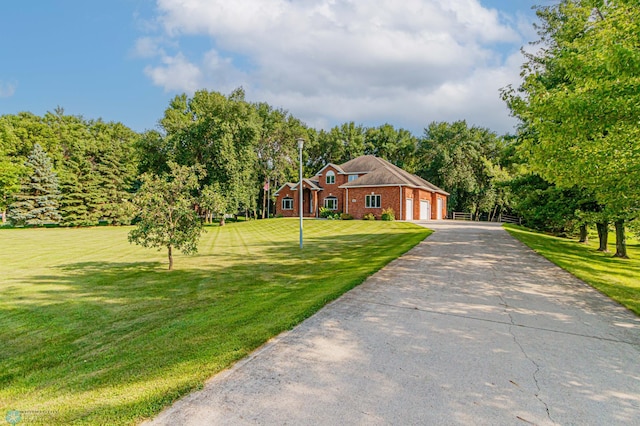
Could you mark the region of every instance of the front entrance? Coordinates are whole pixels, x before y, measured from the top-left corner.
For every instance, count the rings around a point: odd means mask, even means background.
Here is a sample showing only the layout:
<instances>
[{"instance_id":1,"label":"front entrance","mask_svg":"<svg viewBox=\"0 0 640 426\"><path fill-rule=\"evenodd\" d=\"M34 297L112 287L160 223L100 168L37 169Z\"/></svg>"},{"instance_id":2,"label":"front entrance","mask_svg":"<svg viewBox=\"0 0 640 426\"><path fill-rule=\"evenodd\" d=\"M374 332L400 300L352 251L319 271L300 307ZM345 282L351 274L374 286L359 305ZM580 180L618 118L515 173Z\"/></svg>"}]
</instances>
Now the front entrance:
<instances>
[{"instance_id":1,"label":"front entrance","mask_svg":"<svg viewBox=\"0 0 640 426\"><path fill-rule=\"evenodd\" d=\"M420 200L420 220L430 220L431 218L431 204L429 200Z\"/></svg>"},{"instance_id":2,"label":"front entrance","mask_svg":"<svg viewBox=\"0 0 640 426\"><path fill-rule=\"evenodd\" d=\"M404 220L411 221L413 220L413 199L407 198L406 201L406 208L405 212L406 219Z\"/></svg>"},{"instance_id":3,"label":"front entrance","mask_svg":"<svg viewBox=\"0 0 640 426\"><path fill-rule=\"evenodd\" d=\"M442 220L443 200L440 198L438 198L437 201L437 218L438 220Z\"/></svg>"}]
</instances>

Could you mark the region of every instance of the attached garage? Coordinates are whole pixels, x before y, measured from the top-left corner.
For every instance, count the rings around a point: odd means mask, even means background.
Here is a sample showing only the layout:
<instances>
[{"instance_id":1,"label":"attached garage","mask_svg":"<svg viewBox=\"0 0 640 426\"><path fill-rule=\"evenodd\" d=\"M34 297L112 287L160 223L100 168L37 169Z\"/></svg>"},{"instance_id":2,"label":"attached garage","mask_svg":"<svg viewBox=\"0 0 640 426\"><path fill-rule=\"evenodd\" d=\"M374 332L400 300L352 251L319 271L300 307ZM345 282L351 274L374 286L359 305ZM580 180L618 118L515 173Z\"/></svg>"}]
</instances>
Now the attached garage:
<instances>
[{"instance_id":1,"label":"attached garage","mask_svg":"<svg viewBox=\"0 0 640 426\"><path fill-rule=\"evenodd\" d=\"M407 198L406 201L406 205L405 214L406 220L410 221L413 220L413 199Z\"/></svg>"},{"instance_id":2,"label":"attached garage","mask_svg":"<svg viewBox=\"0 0 640 426\"><path fill-rule=\"evenodd\" d=\"M431 218L431 204L429 200L420 200L420 220L430 220Z\"/></svg>"},{"instance_id":3,"label":"attached garage","mask_svg":"<svg viewBox=\"0 0 640 426\"><path fill-rule=\"evenodd\" d=\"M373 214L379 220L385 209L392 209L397 220L420 220L441 219L446 209L446 198L448 193L418 176L410 173L380 158L370 155L365 155L350 160L340 165L328 163L311 178L303 180L303 215L307 217L319 217L319 207L325 207L337 213L343 212L357 219ZM301 184L288 182L275 192L277 198L276 214L288 217L299 216L299 199L297 193ZM438 213L432 210L438 206Z\"/></svg>"}]
</instances>

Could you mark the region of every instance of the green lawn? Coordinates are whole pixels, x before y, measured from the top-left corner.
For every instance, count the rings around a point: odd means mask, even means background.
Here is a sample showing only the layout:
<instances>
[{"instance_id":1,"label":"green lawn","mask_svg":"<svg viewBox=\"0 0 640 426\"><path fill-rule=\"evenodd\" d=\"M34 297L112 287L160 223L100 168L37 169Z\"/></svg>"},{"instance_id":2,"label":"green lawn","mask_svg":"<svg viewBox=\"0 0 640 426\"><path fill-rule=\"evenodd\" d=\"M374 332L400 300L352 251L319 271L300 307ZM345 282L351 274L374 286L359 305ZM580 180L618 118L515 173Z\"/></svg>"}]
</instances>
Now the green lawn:
<instances>
[{"instance_id":1,"label":"green lawn","mask_svg":"<svg viewBox=\"0 0 640 426\"><path fill-rule=\"evenodd\" d=\"M579 243L575 240L551 236L534 232L514 225L504 225L510 234L543 256L631 310L640 316L640 242L631 238L627 242L629 259L619 259L612 256L615 251L615 238L609 238L609 249L612 253L603 253L596 250L598 246L597 238L591 238L588 245Z\"/></svg>"},{"instance_id":2,"label":"green lawn","mask_svg":"<svg viewBox=\"0 0 640 426\"><path fill-rule=\"evenodd\" d=\"M173 272L167 271L166 254L127 243L128 227L107 227L76 229L6 229L0 231L0 420L10 409L23 411L23 422L31 424L134 424L155 414L182 395L201 387L206 379L241 358L281 331L289 329L425 238L431 231L408 223L371 221L305 221L305 249L298 248L298 221L275 219L228 224L224 227L209 227L199 243L199 254L189 257L177 255Z\"/></svg>"}]
</instances>

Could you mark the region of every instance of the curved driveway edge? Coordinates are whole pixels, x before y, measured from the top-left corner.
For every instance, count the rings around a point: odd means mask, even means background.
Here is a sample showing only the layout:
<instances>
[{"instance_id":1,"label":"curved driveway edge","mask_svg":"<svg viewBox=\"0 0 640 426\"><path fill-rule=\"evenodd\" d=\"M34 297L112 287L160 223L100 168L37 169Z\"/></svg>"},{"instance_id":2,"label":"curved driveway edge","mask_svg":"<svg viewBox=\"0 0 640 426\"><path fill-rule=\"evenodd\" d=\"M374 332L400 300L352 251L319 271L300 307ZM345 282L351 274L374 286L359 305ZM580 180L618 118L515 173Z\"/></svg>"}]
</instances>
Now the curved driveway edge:
<instances>
[{"instance_id":1,"label":"curved driveway edge","mask_svg":"<svg viewBox=\"0 0 640 426\"><path fill-rule=\"evenodd\" d=\"M556 424L605 425L640 424L640 318L520 244L495 223L444 222L423 223L436 232L410 251L289 332L280 335L242 361L211 379L202 390L181 399L148 424L158 425L313 424L388 424L547 425Z\"/></svg>"}]
</instances>

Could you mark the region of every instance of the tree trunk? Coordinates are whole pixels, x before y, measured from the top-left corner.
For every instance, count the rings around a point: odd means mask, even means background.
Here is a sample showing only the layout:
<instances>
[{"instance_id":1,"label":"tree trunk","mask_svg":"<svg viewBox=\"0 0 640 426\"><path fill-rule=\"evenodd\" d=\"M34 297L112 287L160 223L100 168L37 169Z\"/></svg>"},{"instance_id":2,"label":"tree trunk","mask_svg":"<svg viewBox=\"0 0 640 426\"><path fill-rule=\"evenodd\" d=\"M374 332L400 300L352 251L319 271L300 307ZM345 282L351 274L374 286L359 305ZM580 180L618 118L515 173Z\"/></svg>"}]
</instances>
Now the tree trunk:
<instances>
[{"instance_id":1,"label":"tree trunk","mask_svg":"<svg viewBox=\"0 0 640 426\"><path fill-rule=\"evenodd\" d=\"M263 202L262 215L262 219L265 219L266 212L267 198L267 191L263 189Z\"/></svg>"},{"instance_id":2,"label":"tree trunk","mask_svg":"<svg viewBox=\"0 0 640 426\"><path fill-rule=\"evenodd\" d=\"M587 244L588 242L588 237L587 226L586 224L582 224L581 226L580 224L580 233L579 242L582 243Z\"/></svg>"},{"instance_id":3,"label":"tree trunk","mask_svg":"<svg viewBox=\"0 0 640 426\"><path fill-rule=\"evenodd\" d=\"M614 256L615 257L627 259L628 258L626 246L625 226L624 221L619 219L614 222L615 226L616 240L616 252Z\"/></svg>"},{"instance_id":4,"label":"tree trunk","mask_svg":"<svg viewBox=\"0 0 640 426\"><path fill-rule=\"evenodd\" d=\"M607 248L608 240L608 222L596 223L599 241L599 247L597 251L608 252L608 246Z\"/></svg>"},{"instance_id":5,"label":"tree trunk","mask_svg":"<svg viewBox=\"0 0 640 426\"><path fill-rule=\"evenodd\" d=\"M224 214L223 214L220 219L219 224L220 226L224 226L225 224L225 218Z\"/></svg>"},{"instance_id":6,"label":"tree trunk","mask_svg":"<svg viewBox=\"0 0 640 426\"><path fill-rule=\"evenodd\" d=\"M4 209L2 213L2 224L5 225L6 223L6 209Z\"/></svg>"},{"instance_id":7,"label":"tree trunk","mask_svg":"<svg viewBox=\"0 0 640 426\"><path fill-rule=\"evenodd\" d=\"M491 215L489 219L490 222L494 222L497 214L498 205L496 204Z\"/></svg>"},{"instance_id":8,"label":"tree trunk","mask_svg":"<svg viewBox=\"0 0 640 426\"><path fill-rule=\"evenodd\" d=\"M169 264L168 270L172 270L173 266L172 246L173 245L169 245L167 246L168 250L168 254Z\"/></svg>"}]
</instances>

